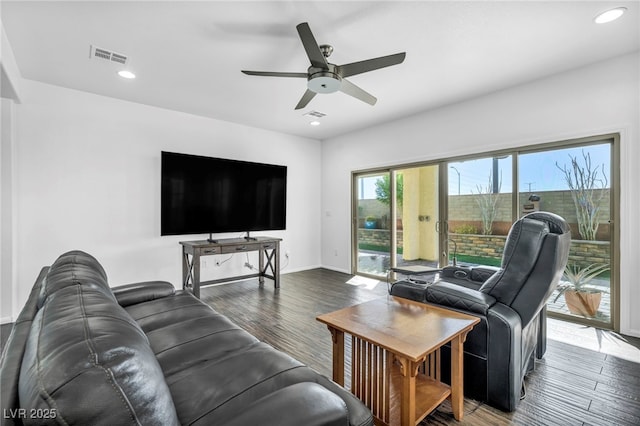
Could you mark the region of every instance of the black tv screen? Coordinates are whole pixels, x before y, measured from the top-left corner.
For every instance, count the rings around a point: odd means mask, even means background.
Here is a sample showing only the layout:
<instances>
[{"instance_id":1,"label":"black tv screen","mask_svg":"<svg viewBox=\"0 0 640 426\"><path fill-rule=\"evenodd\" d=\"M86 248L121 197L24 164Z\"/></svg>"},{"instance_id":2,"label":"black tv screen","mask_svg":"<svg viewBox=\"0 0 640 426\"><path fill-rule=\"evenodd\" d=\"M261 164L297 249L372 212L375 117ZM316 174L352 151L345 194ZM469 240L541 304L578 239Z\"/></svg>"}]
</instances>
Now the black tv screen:
<instances>
[{"instance_id":1,"label":"black tv screen","mask_svg":"<svg viewBox=\"0 0 640 426\"><path fill-rule=\"evenodd\" d=\"M161 235L169 235L256 231L265 230L282 230L286 228L286 189L287 167L283 166L175 153L162 151L161 159Z\"/></svg>"}]
</instances>

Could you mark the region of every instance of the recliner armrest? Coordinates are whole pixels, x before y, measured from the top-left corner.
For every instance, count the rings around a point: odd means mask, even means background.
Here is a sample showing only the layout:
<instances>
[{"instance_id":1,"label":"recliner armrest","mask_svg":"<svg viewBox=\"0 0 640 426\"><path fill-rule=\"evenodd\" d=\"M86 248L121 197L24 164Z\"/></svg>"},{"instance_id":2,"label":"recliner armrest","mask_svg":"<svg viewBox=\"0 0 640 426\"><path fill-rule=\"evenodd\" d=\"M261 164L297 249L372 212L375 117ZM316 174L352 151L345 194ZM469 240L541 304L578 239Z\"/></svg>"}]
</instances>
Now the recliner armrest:
<instances>
[{"instance_id":1,"label":"recliner armrest","mask_svg":"<svg viewBox=\"0 0 640 426\"><path fill-rule=\"evenodd\" d=\"M482 266L471 267L471 280L483 283L500 269L496 267L482 265Z\"/></svg>"},{"instance_id":2,"label":"recliner armrest","mask_svg":"<svg viewBox=\"0 0 640 426\"><path fill-rule=\"evenodd\" d=\"M490 295L452 283L444 281L440 281L426 288L426 301L432 303L480 314L485 315L489 309L496 303L496 299Z\"/></svg>"},{"instance_id":3,"label":"recliner armrest","mask_svg":"<svg viewBox=\"0 0 640 426\"><path fill-rule=\"evenodd\" d=\"M498 271L498 268L489 266L445 266L442 270L440 277L442 280L476 290L480 288L484 282L496 272Z\"/></svg>"},{"instance_id":4,"label":"recliner armrest","mask_svg":"<svg viewBox=\"0 0 640 426\"><path fill-rule=\"evenodd\" d=\"M142 282L134 283L113 287L111 289L119 304L123 307L156 299L172 295L175 293L175 287L171 283L164 281L148 281L146 282Z\"/></svg>"}]
</instances>

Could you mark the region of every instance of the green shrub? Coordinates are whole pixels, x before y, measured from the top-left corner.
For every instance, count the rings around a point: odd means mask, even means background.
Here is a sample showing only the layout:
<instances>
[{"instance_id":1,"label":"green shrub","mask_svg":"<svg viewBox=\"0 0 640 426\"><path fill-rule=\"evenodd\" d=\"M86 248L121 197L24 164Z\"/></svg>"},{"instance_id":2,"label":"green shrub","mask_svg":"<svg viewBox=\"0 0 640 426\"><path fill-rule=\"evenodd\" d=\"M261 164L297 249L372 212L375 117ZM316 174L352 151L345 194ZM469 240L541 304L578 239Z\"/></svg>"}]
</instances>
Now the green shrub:
<instances>
[{"instance_id":1,"label":"green shrub","mask_svg":"<svg viewBox=\"0 0 640 426\"><path fill-rule=\"evenodd\" d=\"M458 226L453 232L453 233L460 234L477 234L478 232L476 227L470 224L465 224Z\"/></svg>"}]
</instances>

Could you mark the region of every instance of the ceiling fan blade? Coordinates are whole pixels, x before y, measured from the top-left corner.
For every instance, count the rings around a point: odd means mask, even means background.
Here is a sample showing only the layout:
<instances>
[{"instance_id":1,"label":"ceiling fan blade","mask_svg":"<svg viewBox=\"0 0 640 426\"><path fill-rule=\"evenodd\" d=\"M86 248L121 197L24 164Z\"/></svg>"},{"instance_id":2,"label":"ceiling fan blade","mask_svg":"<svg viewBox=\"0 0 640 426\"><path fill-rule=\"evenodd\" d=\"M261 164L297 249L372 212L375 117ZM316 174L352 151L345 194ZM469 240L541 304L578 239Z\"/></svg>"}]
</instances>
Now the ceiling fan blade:
<instances>
[{"instance_id":1,"label":"ceiling fan blade","mask_svg":"<svg viewBox=\"0 0 640 426\"><path fill-rule=\"evenodd\" d=\"M340 91L356 98L371 105L375 105L377 98L376 98L356 85L345 79L342 80Z\"/></svg>"},{"instance_id":2,"label":"ceiling fan blade","mask_svg":"<svg viewBox=\"0 0 640 426\"><path fill-rule=\"evenodd\" d=\"M324 69L328 69L328 64L317 43L309 26L305 21L296 26L298 33L311 64L315 67Z\"/></svg>"},{"instance_id":3,"label":"ceiling fan blade","mask_svg":"<svg viewBox=\"0 0 640 426\"><path fill-rule=\"evenodd\" d=\"M338 72L340 76L347 77L378 69L399 64L403 62L407 52L403 52L397 54L385 56L338 66Z\"/></svg>"},{"instance_id":4,"label":"ceiling fan blade","mask_svg":"<svg viewBox=\"0 0 640 426\"><path fill-rule=\"evenodd\" d=\"M295 108L296 110L304 108L313 98L316 94L316 93L308 89L306 91L298 103Z\"/></svg>"},{"instance_id":5,"label":"ceiling fan blade","mask_svg":"<svg viewBox=\"0 0 640 426\"><path fill-rule=\"evenodd\" d=\"M242 70L242 74L243 73L247 75L261 76L280 77L286 77L305 78L309 77L307 73L289 72L279 72L257 71L252 71Z\"/></svg>"}]
</instances>

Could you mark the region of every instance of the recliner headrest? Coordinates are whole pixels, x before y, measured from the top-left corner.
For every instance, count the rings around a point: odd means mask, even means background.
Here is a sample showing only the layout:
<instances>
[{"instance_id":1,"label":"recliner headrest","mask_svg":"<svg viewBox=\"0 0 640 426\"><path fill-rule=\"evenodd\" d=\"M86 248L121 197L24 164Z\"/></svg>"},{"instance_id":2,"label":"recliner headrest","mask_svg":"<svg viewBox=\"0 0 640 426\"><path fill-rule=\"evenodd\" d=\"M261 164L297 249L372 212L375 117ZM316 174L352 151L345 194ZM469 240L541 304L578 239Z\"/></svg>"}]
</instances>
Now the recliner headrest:
<instances>
[{"instance_id":1,"label":"recliner headrest","mask_svg":"<svg viewBox=\"0 0 640 426\"><path fill-rule=\"evenodd\" d=\"M533 219L544 222L548 225L550 232L556 234L562 234L570 232L570 228L566 221L561 217L553 213L542 211L532 212L522 217L524 218Z\"/></svg>"}]
</instances>

